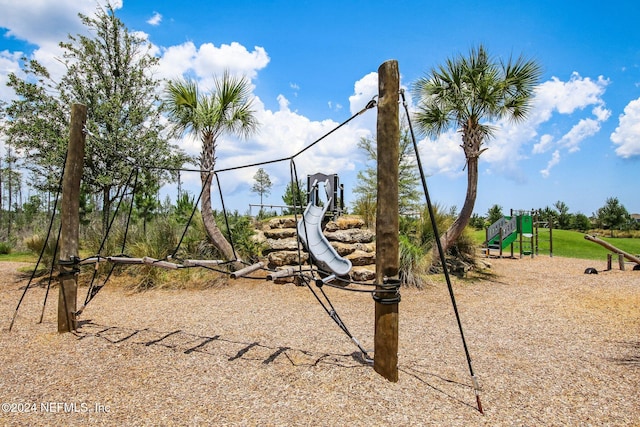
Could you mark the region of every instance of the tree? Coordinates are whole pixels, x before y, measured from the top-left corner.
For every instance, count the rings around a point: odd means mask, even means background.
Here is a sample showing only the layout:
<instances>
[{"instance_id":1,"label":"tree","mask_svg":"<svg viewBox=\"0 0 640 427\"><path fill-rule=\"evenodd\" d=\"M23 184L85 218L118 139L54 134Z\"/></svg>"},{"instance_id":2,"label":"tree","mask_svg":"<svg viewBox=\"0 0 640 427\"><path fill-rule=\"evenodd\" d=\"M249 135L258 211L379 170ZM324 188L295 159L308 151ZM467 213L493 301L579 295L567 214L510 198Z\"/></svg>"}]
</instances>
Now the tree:
<instances>
[{"instance_id":1,"label":"tree","mask_svg":"<svg viewBox=\"0 0 640 427\"><path fill-rule=\"evenodd\" d=\"M572 228L584 233L588 231L591 227L591 223L588 217L585 215L581 213L577 213L573 218L572 224Z\"/></svg>"},{"instance_id":2,"label":"tree","mask_svg":"<svg viewBox=\"0 0 640 427\"><path fill-rule=\"evenodd\" d=\"M619 202L618 198L612 197L605 200L605 205L598 210L597 216L604 226L610 227L611 237L614 237L613 233L614 229L619 229L625 224L629 223L630 216L626 208Z\"/></svg>"},{"instance_id":3,"label":"tree","mask_svg":"<svg viewBox=\"0 0 640 427\"><path fill-rule=\"evenodd\" d=\"M484 229L486 225L485 218L479 215L474 213L471 218L469 224L472 227L477 230L482 230Z\"/></svg>"},{"instance_id":4,"label":"tree","mask_svg":"<svg viewBox=\"0 0 640 427\"><path fill-rule=\"evenodd\" d=\"M554 205L557 211L558 229L569 229L571 224L572 216L569 212L569 208L565 203L561 201L557 201Z\"/></svg>"},{"instance_id":5,"label":"tree","mask_svg":"<svg viewBox=\"0 0 640 427\"><path fill-rule=\"evenodd\" d=\"M419 178L415 163L415 159L412 155L413 145L409 132L407 128L401 130L399 157L399 211L401 215L417 212L420 194L418 190ZM375 165L377 161L376 139L362 137L358 143L360 149L364 150L370 163L364 171L359 171L357 177L358 182L352 191L359 196L356 200L354 207L354 212L368 218L367 213L362 211L363 208L375 210L377 191L377 170Z\"/></svg>"},{"instance_id":6,"label":"tree","mask_svg":"<svg viewBox=\"0 0 640 427\"><path fill-rule=\"evenodd\" d=\"M289 181L285 189L285 191L282 197L283 202L288 206L298 207L302 208L306 202L306 193L304 189L304 184L303 180L298 180L297 182L293 181ZM294 214L295 209L291 208L287 210L287 214ZM300 213L299 209L297 213Z\"/></svg>"},{"instance_id":7,"label":"tree","mask_svg":"<svg viewBox=\"0 0 640 427\"><path fill-rule=\"evenodd\" d=\"M105 9L99 8L94 18L78 15L93 37L68 35L68 41L59 43L64 50L63 60L67 70L59 83L54 82L46 69L36 61L25 61L26 80L21 80L14 74L9 75L9 84L19 97L7 108L7 125L8 143L20 151L26 163L37 176L45 177L43 181L33 180L40 187L57 188L67 146L68 132L68 108L71 103L80 102L87 105L88 113L86 128L88 132L85 151L85 166L83 176L83 190L100 194L102 199L103 226L108 220L112 204L133 168L144 166L160 181L169 178L165 168L179 166L185 158L161 136L164 128L160 119L159 100L156 90L159 82L151 75L158 60L151 55L151 45L140 35L132 34L116 16L113 7L108 4Z\"/></svg>"},{"instance_id":8,"label":"tree","mask_svg":"<svg viewBox=\"0 0 640 427\"><path fill-rule=\"evenodd\" d=\"M202 190L201 207L203 220L206 231L214 246L229 260L234 259L235 255L232 247L218 228L211 206L211 187L216 159L215 155L218 138L227 133L245 138L255 131L258 124L253 111L250 96L250 83L245 77L235 78L226 70L221 78L215 77L215 89L208 93L199 92L196 82L187 78L169 81L165 90L165 106L170 120L173 124L173 129L176 134L188 133L201 139L202 149L199 159Z\"/></svg>"},{"instance_id":9,"label":"tree","mask_svg":"<svg viewBox=\"0 0 640 427\"><path fill-rule=\"evenodd\" d=\"M251 191L260 194L260 204L263 204L263 195L269 195L272 184L269 176L263 168L259 168L253 178L256 181L253 186Z\"/></svg>"},{"instance_id":10,"label":"tree","mask_svg":"<svg viewBox=\"0 0 640 427\"><path fill-rule=\"evenodd\" d=\"M157 195L160 188L158 180L147 169L139 174L138 179L138 188L136 188L134 199L135 215L143 220L143 231L146 236L147 224L153 217L160 205Z\"/></svg>"},{"instance_id":11,"label":"tree","mask_svg":"<svg viewBox=\"0 0 640 427\"><path fill-rule=\"evenodd\" d=\"M534 62L521 57L515 60L511 58L506 62L493 60L482 45L477 48L472 49L468 57L461 56L447 60L445 65L432 69L429 75L419 79L414 86L414 92L418 100L415 120L419 129L428 136L437 137L452 127L456 128L461 134L463 151L466 159L467 179L467 189L464 204L457 218L449 228L441 237L442 246L445 252L462 233L472 215L477 193L479 156L487 149L482 147L484 141L491 137L495 130L488 122L504 118L517 122L524 120L530 110L534 88L541 74L541 68Z\"/></svg>"},{"instance_id":12,"label":"tree","mask_svg":"<svg viewBox=\"0 0 640 427\"><path fill-rule=\"evenodd\" d=\"M104 225L108 219L112 204L134 167L143 166L156 177L155 182L159 182L170 177L165 168L178 167L185 158L181 155L174 155L178 148L170 145L161 135L164 130L160 116L160 100L156 90L159 82L153 77L153 70L159 60L151 54L151 44L142 36L129 31L115 14L113 6L108 3L105 10L99 7L95 18L79 14L81 20L93 36L69 36L69 41L59 44L65 50L64 59L67 71L60 84L60 95L65 104L79 101L87 105L88 115L86 126L89 132L86 154L87 166L83 178L88 187L102 195Z\"/></svg>"},{"instance_id":13,"label":"tree","mask_svg":"<svg viewBox=\"0 0 640 427\"><path fill-rule=\"evenodd\" d=\"M12 226L14 222L14 214L17 210L18 204L17 202L19 193L21 193L22 179L22 174L16 170L16 166L17 158L11 147L6 147L6 155L4 159L6 166L0 170L1 180L3 183L5 191L1 193L6 199L6 203L8 216L7 225L7 239L11 241L12 235ZM0 202L0 209L2 206L2 202Z\"/></svg>"},{"instance_id":14,"label":"tree","mask_svg":"<svg viewBox=\"0 0 640 427\"><path fill-rule=\"evenodd\" d=\"M502 207L496 204L494 204L487 212L487 221L490 225L493 224L500 219L504 217L503 210L502 212Z\"/></svg>"},{"instance_id":15,"label":"tree","mask_svg":"<svg viewBox=\"0 0 640 427\"><path fill-rule=\"evenodd\" d=\"M9 73L7 86L14 90L17 96L6 108L7 121L3 125L7 138L7 144L13 147L23 160L24 165L32 174L31 186L39 190L47 192L57 192L62 168L64 164L65 154L68 141L68 113L64 109L59 97L52 95L58 91L47 70L35 60L27 60L23 58L24 64L23 71L26 76L24 80L18 78L15 73Z\"/></svg>"},{"instance_id":16,"label":"tree","mask_svg":"<svg viewBox=\"0 0 640 427\"><path fill-rule=\"evenodd\" d=\"M547 222L547 226L551 228L555 228L557 224L557 211L556 211L548 206L544 208L539 210L539 220L542 222Z\"/></svg>"}]
</instances>

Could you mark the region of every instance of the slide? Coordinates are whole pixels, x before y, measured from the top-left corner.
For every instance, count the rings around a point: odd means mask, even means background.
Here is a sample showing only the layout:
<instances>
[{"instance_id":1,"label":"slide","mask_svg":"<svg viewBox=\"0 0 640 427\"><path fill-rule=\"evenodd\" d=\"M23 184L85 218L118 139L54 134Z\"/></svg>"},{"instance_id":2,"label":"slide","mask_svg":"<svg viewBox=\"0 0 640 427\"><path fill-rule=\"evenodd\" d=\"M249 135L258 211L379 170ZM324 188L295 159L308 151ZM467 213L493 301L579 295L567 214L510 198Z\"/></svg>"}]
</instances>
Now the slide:
<instances>
[{"instance_id":1,"label":"slide","mask_svg":"<svg viewBox=\"0 0 640 427\"><path fill-rule=\"evenodd\" d=\"M488 243L488 248L499 248L500 242L500 229L501 227L503 232L502 243L502 249L507 247L516 240L518 236L517 231L517 220L515 215L511 218L502 218L490 226L488 230L488 234L490 236Z\"/></svg>"},{"instance_id":2,"label":"slide","mask_svg":"<svg viewBox=\"0 0 640 427\"><path fill-rule=\"evenodd\" d=\"M352 267L351 261L340 256L322 233L322 220L329 203L326 203L324 207L315 206L313 203L309 203L304 212L302 218L298 221L297 228L298 237L302 243L307 249L314 261L318 264L319 268L327 272L331 272L337 276L344 276L348 274Z\"/></svg>"}]
</instances>

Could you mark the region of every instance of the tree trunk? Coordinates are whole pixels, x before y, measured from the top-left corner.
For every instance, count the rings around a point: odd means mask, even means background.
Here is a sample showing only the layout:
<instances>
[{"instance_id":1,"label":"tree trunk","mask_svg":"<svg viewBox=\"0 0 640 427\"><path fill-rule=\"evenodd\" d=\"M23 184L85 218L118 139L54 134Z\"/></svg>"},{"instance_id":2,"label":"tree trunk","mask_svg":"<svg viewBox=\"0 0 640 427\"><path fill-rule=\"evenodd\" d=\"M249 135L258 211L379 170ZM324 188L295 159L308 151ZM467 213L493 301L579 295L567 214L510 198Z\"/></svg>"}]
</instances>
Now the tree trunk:
<instances>
[{"instance_id":1,"label":"tree trunk","mask_svg":"<svg viewBox=\"0 0 640 427\"><path fill-rule=\"evenodd\" d=\"M202 216L205 229L214 246L220 251L222 256L228 260L236 260L237 258L232 247L220 230L216 223L211 206L211 187L213 176L213 174L201 172L201 179L203 190L201 201Z\"/></svg>"},{"instance_id":2,"label":"tree trunk","mask_svg":"<svg viewBox=\"0 0 640 427\"><path fill-rule=\"evenodd\" d=\"M467 176L468 180L465 201L461 211L457 218L445 233L441 237L441 242L444 253L453 245L463 232L469 221L472 215L477 195L478 173L478 156L472 156L467 158Z\"/></svg>"},{"instance_id":3,"label":"tree trunk","mask_svg":"<svg viewBox=\"0 0 640 427\"><path fill-rule=\"evenodd\" d=\"M102 231L103 235L106 233L109 226L111 205L111 200L110 196L111 186L104 186L103 189L102 218Z\"/></svg>"}]
</instances>

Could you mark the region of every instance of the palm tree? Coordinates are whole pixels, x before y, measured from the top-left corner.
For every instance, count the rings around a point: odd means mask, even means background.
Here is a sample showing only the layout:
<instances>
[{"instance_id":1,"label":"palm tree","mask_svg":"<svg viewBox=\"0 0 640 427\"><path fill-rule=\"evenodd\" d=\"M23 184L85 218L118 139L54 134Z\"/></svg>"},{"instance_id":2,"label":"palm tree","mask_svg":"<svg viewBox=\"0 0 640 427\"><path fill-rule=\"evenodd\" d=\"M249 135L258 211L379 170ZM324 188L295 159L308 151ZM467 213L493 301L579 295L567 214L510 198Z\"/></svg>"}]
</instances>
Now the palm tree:
<instances>
[{"instance_id":1,"label":"palm tree","mask_svg":"<svg viewBox=\"0 0 640 427\"><path fill-rule=\"evenodd\" d=\"M202 189L201 206L203 221L208 235L214 245L227 260L236 259L233 249L216 224L211 205L211 187L216 158L215 154L218 138L224 134L230 134L245 138L257 129L258 123L255 117L250 96L250 83L245 77L233 77L226 70L221 78L215 77L215 89L208 93L201 93L198 89L196 82L190 79L181 79L170 81L165 90L165 107L173 124L173 130L178 134L189 133L201 139L202 151L199 160L200 164Z\"/></svg>"},{"instance_id":2,"label":"palm tree","mask_svg":"<svg viewBox=\"0 0 640 427\"><path fill-rule=\"evenodd\" d=\"M461 234L471 218L477 194L478 170L478 157L488 148L482 148L483 142L492 136L496 129L485 122L505 118L518 122L524 120L529 113L534 89L541 75L541 67L534 62L520 57L514 61L510 58L507 63L493 61L481 44L477 49L471 49L468 58L461 55L452 59L448 59L445 65L432 69L430 74L420 79L414 84L413 91L418 99L417 109L415 116L417 127L429 137L435 137L452 127L456 127L462 137L462 146L466 158L467 178L467 191L464 204L457 218L441 237L442 247L446 251Z\"/></svg>"}]
</instances>

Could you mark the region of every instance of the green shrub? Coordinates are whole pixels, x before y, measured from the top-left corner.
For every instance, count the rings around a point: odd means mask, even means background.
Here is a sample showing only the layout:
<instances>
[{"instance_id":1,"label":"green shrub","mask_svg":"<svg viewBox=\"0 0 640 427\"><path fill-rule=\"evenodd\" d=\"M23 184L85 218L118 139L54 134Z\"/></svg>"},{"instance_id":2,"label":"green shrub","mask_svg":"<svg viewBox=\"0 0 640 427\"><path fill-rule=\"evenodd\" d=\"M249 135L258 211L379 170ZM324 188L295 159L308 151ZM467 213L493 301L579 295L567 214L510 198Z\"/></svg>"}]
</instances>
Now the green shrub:
<instances>
[{"instance_id":1,"label":"green shrub","mask_svg":"<svg viewBox=\"0 0 640 427\"><path fill-rule=\"evenodd\" d=\"M28 250L37 256L41 253L47 237L39 234L35 234L30 237L24 239L24 245ZM46 247L41 260L40 267L48 269L53 265L53 258L56 247L56 243L55 236L52 236L48 239Z\"/></svg>"},{"instance_id":2,"label":"green shrub","mask_svg":"<svg viewBox=\"0 0 640 427\"><path fill-rule=\"evenodd\" d=\"M236 211L227 215L234 248L241 258L252 261L256 261L262 254L264 246L253 238L255 231L256 225L252 219L246 215L241 215ZM224 215L221 213L216 213L216 221L225 236L228 237Z\"/></svg>"},{"instance_id":3,"label":"green shrub","mask_svg":"<svg viewBox=\"0 0 640 427\"><path fill-rule=\"evenodd\" d=\"M10 254L12 250L12 246L10 243L6 242L0 242L0 255L5 255Z\"/></svg>"},{"instance_id":4,"label":"green shrub","mask_svg":"<svg viewBox=\"0 0 640 427\"><path fill-rule=\"evenodd\" d=\"M427 207L425 206L420 217L400 217L400 274L403 285L421 287L431 269L432 264L440 264L440 259L433 259L433 250L436 237L433 226ZM476 249L476 245L473 233L467 228L450 249L447 256L469 264L474 264ZM439 233L443 233L454 221L454 212L446 210L436 204L433 208L436 226Z\"/></svg>"},{"instance_id":5,"label":"green shrub","mask_svg":"<svg viewBox=\"0 0 640 427\"><path fill-rule=\"evenodd\" d=\"M400 269L400 277L402 285L422 288L423 279L427 272L429 263L425 262L428 257L423 248L414 244L408 236L404 235L399 235Z\"/></svg>"}]
</instances>

